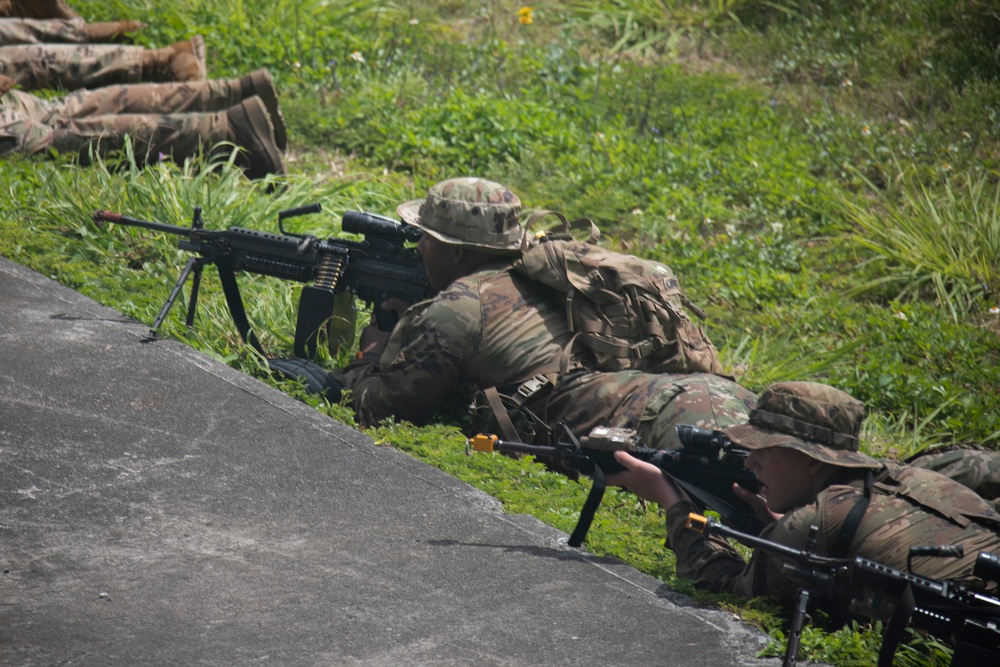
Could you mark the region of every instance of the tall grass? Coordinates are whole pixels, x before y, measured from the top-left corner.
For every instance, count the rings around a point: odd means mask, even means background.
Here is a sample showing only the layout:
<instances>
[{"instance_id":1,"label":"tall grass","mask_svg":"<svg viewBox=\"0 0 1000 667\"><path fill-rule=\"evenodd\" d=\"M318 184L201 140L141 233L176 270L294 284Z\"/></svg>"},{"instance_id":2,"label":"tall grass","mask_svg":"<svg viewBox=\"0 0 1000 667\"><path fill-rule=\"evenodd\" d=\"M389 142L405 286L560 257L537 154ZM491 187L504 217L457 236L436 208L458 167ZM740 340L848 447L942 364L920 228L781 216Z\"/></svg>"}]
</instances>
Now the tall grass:
<instances>
[{"instance_id":1,"label":"tall grass","mask_svg":"<svg viewBox=\"0 0 1000 667\"><path fill-rule=\"evenodd\" d=\"M738 12L750 12L759 7L775 8L786 11L780 3L755 0L710 0L706 2L694 3L681 0L573 0L564 4L563 11L567 13L570 21L579 21L601 32L610 34L614 40L610 49L612 53L654 51L660 53L673 53L684 38L702 43L717 30L739 24Z\"/></svg>"},{"instance_id":2,"label":"tall grass","mask_svg":"<svg viewBox=\"0 0 1000 667\"><path fill-rule=\"evenodd\" d=\"M857 200L845 198L840 201L846 218L855 228L850 237L857 245L874 253L869 272L878 275L861 284L853 291L857 294L879 290L896 300L905 301L933 297L957 321L974 310L993 305L985 297L995 298L1000 282L1000 187L992 173L962 173L932 185L897 163L898 173L882 188L865 178L869 197Z\"/></svg>"}]
</instances>

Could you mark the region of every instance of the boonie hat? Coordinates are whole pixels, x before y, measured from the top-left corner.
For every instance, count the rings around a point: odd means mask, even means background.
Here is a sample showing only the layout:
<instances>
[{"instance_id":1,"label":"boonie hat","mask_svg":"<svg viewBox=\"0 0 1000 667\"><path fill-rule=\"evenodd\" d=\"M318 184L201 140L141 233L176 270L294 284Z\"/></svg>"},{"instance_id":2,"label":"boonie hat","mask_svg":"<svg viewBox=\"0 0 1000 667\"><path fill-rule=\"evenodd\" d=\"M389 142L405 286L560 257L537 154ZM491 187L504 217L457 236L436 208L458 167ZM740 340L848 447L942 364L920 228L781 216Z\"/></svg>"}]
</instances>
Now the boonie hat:
<instances>
[{"instance_id":1,"label":"boonie hat","mask_svg":"<svg viewBox=\"0 0 1000 667\"><path fill-rule=\"evenodd\" d=\"M722 431L730 440L739 446L752 450L774 447L783 447L797 450L816 460L841 467L874 468L882 467L879 462L859 451L859 437L864 416L863 404L844 392L824 384L809 382L786 382L773 384L761 394L755 406L749 413L749 423L727 427Z\"/></svg>"},{"instance_id":2,"label":"boonie hat","mask_svg":"<svg viewBox=\"0 0 1000 667\"><path fill-rule=\"evenodd\" d=\"M432 187L425 198L406 202L397 207L397 213L404 222L418 228L442 242L494 251L519 251L524 229L519 225L520 199L502 184L479 178L464 177L446 180Z\"/></svg>"}]
</instances>

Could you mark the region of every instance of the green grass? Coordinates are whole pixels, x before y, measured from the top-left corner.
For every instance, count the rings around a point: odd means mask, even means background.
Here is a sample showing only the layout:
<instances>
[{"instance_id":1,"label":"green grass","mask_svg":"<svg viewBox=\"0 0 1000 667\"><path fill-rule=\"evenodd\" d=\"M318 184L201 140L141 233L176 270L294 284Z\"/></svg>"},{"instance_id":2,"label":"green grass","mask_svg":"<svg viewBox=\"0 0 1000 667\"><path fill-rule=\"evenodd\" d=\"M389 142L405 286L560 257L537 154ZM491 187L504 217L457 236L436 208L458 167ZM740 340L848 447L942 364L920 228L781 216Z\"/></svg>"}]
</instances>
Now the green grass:
<instances>
[{"instance_id":1,"label":"green grass","mask_svg":"<svg viewBox=\"0 0 1000 667\"><path fill-rule=\"evenodd\" d=\"M673 267L691 298L710 312L709 332L738 379L756 391L777 380L812 379L832 383L866 402L865 448L873 454L901 458L928 445L970 440L1000 444L1000 298L997 294L1000 98L996 55L1000 26L986 1L882 0L687 3L664 0L568 1L535 8L531 25L518 22L520 4L507 2L364 3L347 0L176 0L135 4L117 1L79 8L91 19L139 18L151 24L140 43L158 47L200 32L208 39L211 77L229 77L266 65L277 81L290 131L289 176L273 196L224 161L212 171L197 162L134 169L127 160L80 169L65 160L5 159L0 177L0 253L144 322L152 324L187 258L172 238L142 229L94 225L90 213L99 208L186 227L198 205L209 229L241 226L273 231L278 210L320 201L323 213L288 221L295 231L337 236L344 209L388 213L441 178L472 173L505 182L532 208L554 208L598 221L610 246L655 258ZM568 533L574 525L590 484L569 481L530 461L465 455L458 427L394 424L372 429L370 434L495 495L509 511L529 513ZM597 554L615 556L689 594L732 610L780 640L788 627L770 603L708 596L676 578L660 515L625 492L610 491L591 531L587 546ZM307 397L301 385L272 378L234 332L214 269L207 269L194 330L185 330L186 293L160 330L288 392L347 424L356 425L350 408ZM290 355L298 286L272 279L240 276L250 319L269 353ZM879 634L857 626L830 632L817 626L803 640L803 655L837 665L874 664ZM939 645L915 637L899 664L943 664ZM324 364L344 364L347 355L324 355Z\"/></svg>"}]
</instances>

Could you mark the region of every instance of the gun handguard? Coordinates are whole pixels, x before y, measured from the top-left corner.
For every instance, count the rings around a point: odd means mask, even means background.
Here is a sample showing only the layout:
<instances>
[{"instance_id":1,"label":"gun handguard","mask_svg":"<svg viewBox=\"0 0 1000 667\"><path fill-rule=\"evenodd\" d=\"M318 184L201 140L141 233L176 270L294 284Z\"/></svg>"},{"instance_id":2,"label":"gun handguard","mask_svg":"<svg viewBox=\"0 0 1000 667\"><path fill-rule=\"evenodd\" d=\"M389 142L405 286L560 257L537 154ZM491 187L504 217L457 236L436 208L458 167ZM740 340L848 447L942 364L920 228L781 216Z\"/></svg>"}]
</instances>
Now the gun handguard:
<instances>
[{"instance_id":1,"label":"gun handguard","mask_svg":"<svg viewBox=\"0 0 1000 667\"><path fill-rule=\"evenodd\" d=\"M493 452L509 455L527 454L591 477L594 482L569 543L572 547L581 545L603 496L606 475L622 472L624 468L615 458L614 451L624 451L656 466L687 493L697 506L714 510L734 524L759 533L764 523L731 491L734 482L756 491L756 478L742 466L742 459L730 456L730 444L711 432L700 439L687 438L690 444L681 449L659 450L643 446L634 429L597 427L579 441L562 421L556 431L560 436L555 445L547 446L500 440L496 435L480 434L466 440L466 452ZM704 431L687 426L688 434L704 435Z\"/></svg>"}]
</instances>

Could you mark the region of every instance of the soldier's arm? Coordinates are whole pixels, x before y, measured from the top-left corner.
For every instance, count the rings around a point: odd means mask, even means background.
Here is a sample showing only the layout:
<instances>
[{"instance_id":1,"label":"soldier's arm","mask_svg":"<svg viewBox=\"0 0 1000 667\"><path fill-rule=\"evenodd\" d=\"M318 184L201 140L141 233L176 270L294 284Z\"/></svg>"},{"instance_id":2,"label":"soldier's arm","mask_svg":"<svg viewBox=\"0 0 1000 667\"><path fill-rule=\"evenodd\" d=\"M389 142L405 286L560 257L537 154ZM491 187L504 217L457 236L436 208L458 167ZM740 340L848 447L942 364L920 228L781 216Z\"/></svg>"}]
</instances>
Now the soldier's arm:
<instances>
[{"instance_id":1,"label":"soldier's arm","mask_svg":"<svg viewBox=\"0 0 1000 667\"><path fill-rule=\"evenodd\" d=\"M395 417L419 424L426 423L441 407L449 407L455 402L464 379L464 361L470 349L482 336L478 318L469 316L452 302L434 299L422 307L409 310L393 331L377 363L377 369L370 368L360 371L361 377L354 385L354 407L364 425Z\"/></svg>"}]
</instances>

